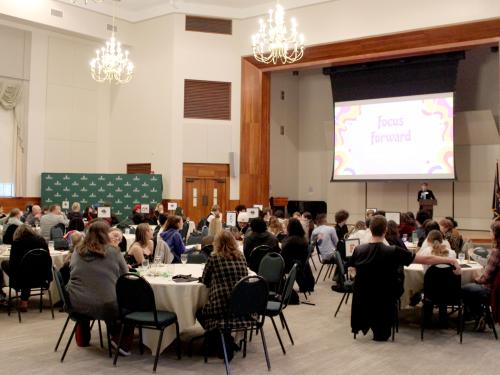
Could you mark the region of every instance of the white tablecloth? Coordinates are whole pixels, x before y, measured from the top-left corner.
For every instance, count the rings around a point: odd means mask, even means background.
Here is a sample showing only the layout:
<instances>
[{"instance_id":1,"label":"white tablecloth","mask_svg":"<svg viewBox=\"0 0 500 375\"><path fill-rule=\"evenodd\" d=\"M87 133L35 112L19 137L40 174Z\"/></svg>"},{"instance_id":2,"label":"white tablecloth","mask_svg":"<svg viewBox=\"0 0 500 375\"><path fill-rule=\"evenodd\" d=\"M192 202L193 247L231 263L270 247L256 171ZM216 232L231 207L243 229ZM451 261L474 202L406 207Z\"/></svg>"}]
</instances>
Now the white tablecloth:
<instances>
[{"instance_id":1,"label":"white tablecloth","mask_svg":"<svg viewBox=\"0 0 500 375\"><path fill-rule=\"evenodd\" d=\"M424 282L424 269L422 264L412 264L404 269L405 278L404 283L404 292L401 298L401 306L403 308L408 306L412 295L423 290ZM469 263L470 268L462 268L461 281L462 285L472 282L477 277L483 273L483 267L476 263Z\"/></svg>"},{"instance_id":2,"label":"white tablecloth","mask_svg":"<svg viewBox=\"0 0 500 375\"><path fill-rule=\"evenodd\" d=\"M64 263L64 259L68 251L56 251L52 248L50 248L50 253L52 260L53 265L58 271L62 267ZM0 245L0 263L5 260L9 260L10 252L10 245ZM50 290L52 295L52 299L54 304L60 300L59 294L57 288L55 281L50 284ZM8 276L4 271L4 285L7 287L9 284L9 280Z\"/></svg>"},{"instance_id":3,"label":"white tablecloth","mask_svg":"<svg viewBox=\"0 0 500 375\"><path fill-rule=\"evenodd\" d=\"M171 276L180 274L185 275L191 274L191 276L196 278L201 277L204 265L198 264L169 264L160 266L160 273L168 272L169 277L159 276L158 277L146 276L145 277L151 285L153 289L155 297L157 309L170 311L176 313L178 318L180 333L194 326L196 322L195 314L197 310L204 306L208 298L208 290L205 285L198 282L178 283L172 281ZM159 331L143 329L143 341L146 346L152 350L152 354L156 352ZM174 324L165 330L161 347L161 352L173 342L176 336Z\"/></svg>"}]
</instances>

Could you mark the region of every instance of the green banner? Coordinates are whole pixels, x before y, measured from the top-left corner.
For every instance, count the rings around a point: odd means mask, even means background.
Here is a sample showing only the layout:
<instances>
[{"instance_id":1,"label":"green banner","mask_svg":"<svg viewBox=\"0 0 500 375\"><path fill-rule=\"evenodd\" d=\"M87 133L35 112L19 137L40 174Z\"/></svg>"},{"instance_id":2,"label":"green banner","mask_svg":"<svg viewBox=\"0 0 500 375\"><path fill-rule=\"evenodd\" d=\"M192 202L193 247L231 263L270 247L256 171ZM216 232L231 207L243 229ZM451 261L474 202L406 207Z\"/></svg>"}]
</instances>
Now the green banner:
<instances>
[{"instance_id":1,"label":"green banner","mask_svg":"<svg viewBox=\"0 0 500 375\"><path fill-rule=\"evenodd\" d=\"M145 204L154 205L161 202L163 189L162 176L158 174L153 175L139 174L88 174L66 173L42 173L41 180L41 199L43 207L58 203L62 206L65 201L69 202L69 207L75 202L79 202L83 211L87 206L96 205L110 205L114 214L121 220L131 215L134 204Z\"/></svg>"}]
</instances>

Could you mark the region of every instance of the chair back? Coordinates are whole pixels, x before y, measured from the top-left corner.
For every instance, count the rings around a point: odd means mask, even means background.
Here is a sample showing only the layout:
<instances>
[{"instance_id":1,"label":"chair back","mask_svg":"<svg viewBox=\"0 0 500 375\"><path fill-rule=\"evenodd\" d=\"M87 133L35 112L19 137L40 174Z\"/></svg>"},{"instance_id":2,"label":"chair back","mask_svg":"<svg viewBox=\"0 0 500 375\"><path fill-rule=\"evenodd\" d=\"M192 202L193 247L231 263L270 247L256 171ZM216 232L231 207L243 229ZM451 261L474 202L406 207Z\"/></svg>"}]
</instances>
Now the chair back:
<instances>
[{"instance_id":1,"label":"chair back","mask_svg":"<svg viewBox=\"0 0 500 375\"><path fill-rule=\"evenodd\" d=\"M206 245L202 247L201 252L205 254L208 257L206 258L210 257L213 251L214 250L213 245Z\"/></svg>"},{"instance_id":2,"label":"chair back","mask_svg":"<svg viewBox=\"0 0 500 375\"><path fill-rule=\"evenodd\" d=\"M207 262L208 258L205 253L201 252L192 252L187 255L187 263L190 264L203 264Z\"/></svg>"},{"instance_id":3,"label":"chair back","mask_svg":"<svg viewBox=\"0 0 500 375\"><path fill-rule=\"evenodd\" d=\"M183 241L186 241L187 234L189 229L190 222L187 220L185 222L184 220L183 226L181 232L181 236Z\"/></svg>"},{"instance_id":4,"label":"chair back","mask_svg":"<svg viewBox=\"0 0 500 375\"><path fill-rule=\"evenodd\" d=\"M294 264L289 273L286 279L283 291L281 298L281 301L280 310L287 306L291 297L294 285L296 280L298 264L296 264L298 263Z\"/></svg>"},{"instance_id":5,"label":"chair back","mask_svg":"<svg viewBox=\"0 0 500 375\"><path fill-rule=\"evenodd\" d=\"M341 255L338 251L334 251L333 256L334 262L337 268L336 273L338 273L339 277L340 284L343 288L347 278L346 271L344 265Z\"/></svg>"},{"instance_id":6,"label":"chair back","mask_svg":"<svg viewBox=\"0 0 500 375\"><path fill-rule=\"evenodd\" d=\"M187 240L186 244L188 245L192 245L201 244L203 236L202 233L198 232L192 232L188 239Z\"/></svg>"},{"instance_id":7,"label":"chair back","mask_svg":"<svg viewBox=\"0 0 500 375\"><path fill-rule=\"evenodd\" d=\"M50 240L55 241L53 240L59 239L63 239L64 235L65 228L64 224L60 223L51 228L50 231Z\"/></svg>"},{"instance_id":8,"label":"chair back","mask_svg":"<svg viewBox=\"0 0 500 375\"><path fill-rule=\"evenodd\" d=\"M156 306L154 294L151 286L147 280L140 276L134 273L126 273L118 278L116 285L116 294L121 317L133 312L154 312L154 320L156 324L158 323Z\"/></svg>"},{"instance_id":9,"label":"chair back","mask_svg":"<svg viewBox=\"0 0 500 375\"><path fill-rule=\"evenodd\" d=\"M70 302L69 295L66 289L66 285L64 281L64 278L61 272L57 270L53 266L53 272L55 276L55 281L58 292L62 302L63 302L63 307L66 312L70 312L71 310L71 306Z\"/></svg>"},{"instance_id":10,"label":"chair back","mask_svg":"<svg viewBox=\"0 0 500 375\"><path fill-rule=\"evenodd\" d=\"M52 260L49 252L44 249L34 249L27 252L22 258L20 263L16 280L16 287L25 288L42 288L47 289L53 279L52 266Z\"/></svg>"},{"instance_id":11,"label":"chair back","mask_svg":"<svg viewBox=\"0 0 500 375\"><path fill-rule=\"evenodd\" d=\"M19 225L11 224L9 225L8 225L6 230L4 231L2 241L5 244L12 245L13 241L13 236Z\"/></svg>"},{"instance_id":12,"label":"chair back","mask_svg":"<svg viewBox=\"0 0 500 375\"><path fill-rule=\"evenodd\" d=\"M426 272L424 278L424 299L431 301L436 305L457 305L461 304L461 276L453 273L454 267L448 264L438 264L430 267Z\"/></svg>"},{"instance_id":13,"label":"chair back","mask_svg":"<svg viewBox=\"0 0 500 375\"><path fill-rule=\"evenodd\" d=\"M247 276L242 279L235 285L231 294L229 305L229 314L233 317L247 317L251 315L256 314L260 316L265 314L267 306L268 296L268 287L266 282L262 277L254 275L255 276Z\"/></svg>"},{"instance_id":14,"label":"chair back","mask_svg":"<svg viewBox=\"0 0 500 375\"><path fill-rule=\"evenodd\" d=\"M256 247L251 251L248 262L249 263L249 267L252 271L257 272L259 268L261 260L262 260L265 255L273 251L271 247L266 245L261 245Z\"/></svg>"},{"instance_id":15,"label":"chair back","mask_svg":"<svg viewBox=\"0 0 500 375\"><path fill-rule=\"evenodd\" d=\"M276 237L279 243L280 241L280 243L288 236L285 233L279 233Z\"/></svg>"},{"instance_id":16,"label":"chair back","mask_svg":"<svg viewBox=\"0 0 500 375\"><path fill-rule=\"evenodd\" d=\"M285 267L285 263L281 255L275 252L271 252L266 254L262 259L259 266L257 274L266 280L269 286L275 284L279 284L282 280L284 272Z\"/></svg>"},{"instance_id":17,"label":"chair back","mask_svg":"<svg viewBox=\"0 0 500 375\"><path fill-rule=\"evenodd\" d=\"M489 255L489 253L487 249L483 247L477 247L473 249L473 254L477 255L478 256L483 258L487 258Z\"/></svg>"}]
</instances>

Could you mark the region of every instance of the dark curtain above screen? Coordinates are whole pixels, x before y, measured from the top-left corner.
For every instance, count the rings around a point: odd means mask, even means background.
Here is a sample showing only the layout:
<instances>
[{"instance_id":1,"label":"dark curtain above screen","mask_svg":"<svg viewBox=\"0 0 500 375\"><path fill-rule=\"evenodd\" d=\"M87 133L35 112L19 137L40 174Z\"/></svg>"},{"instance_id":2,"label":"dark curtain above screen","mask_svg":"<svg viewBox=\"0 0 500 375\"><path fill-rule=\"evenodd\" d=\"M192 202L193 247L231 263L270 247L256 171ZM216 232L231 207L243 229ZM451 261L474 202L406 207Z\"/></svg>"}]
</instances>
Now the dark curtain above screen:
<instances>
[{"instance_id":1,"label":"dark curtain above screen","mask_svg":"<svg viewBox=\"0 0 500 375\"><path fill-rule=\"evenodd\" d=\"M332 88L332 96L334 109L336 103L372 99L400 97L451 92L455 92L458 66L460 60L465 58L465 53L461 51L448 53L397 59L334 67L324 68L323 73L330 76ZM332 182L334 179L334 172L332 167Z\"/></svg>"}]
</instances>

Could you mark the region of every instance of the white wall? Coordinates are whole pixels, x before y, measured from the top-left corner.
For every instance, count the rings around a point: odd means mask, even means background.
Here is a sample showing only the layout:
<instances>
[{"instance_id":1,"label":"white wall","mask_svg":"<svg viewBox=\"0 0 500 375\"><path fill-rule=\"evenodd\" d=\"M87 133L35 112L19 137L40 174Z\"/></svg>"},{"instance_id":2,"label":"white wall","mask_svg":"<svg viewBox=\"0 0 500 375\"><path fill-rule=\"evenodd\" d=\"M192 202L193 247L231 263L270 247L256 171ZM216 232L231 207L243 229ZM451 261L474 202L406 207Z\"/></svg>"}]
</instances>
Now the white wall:
<instances>
[{"instance_id":1,"label":"white wall","mask_svg":"<svg viewBox=\"0 0 500 375\"><path fill-rule=\"evenodd\" d=\"M299 194L298 192L299 170L298 166L299 156L299 120L298 116L299 112L299 90L298 86L299 80L297 76L293 76L291 72L273 74L271 78L271 100L270 123L270 147L271 151L270 160L270 196L279 197L287 197L292 200L298 199ZM283 127L284 134L280 133L281 127Z\"/></svg>"},{"instance_id":2,"label":"white wall","mask_svg":"<svg viewBox=\"0 0 500 375\"><path fill-rule=\"evenodd\" d=\"M294 162L299 172L298 177L285 175L284 171L271 168L271 181L279 180L280 184L288 188L282 192L293 191L292 185L298 186L297 200L322 200L327 201L329 220L333 221L335 212L343 207L351 213L350 223L364 218L365 207L404 212L418 210L416 195L420 182L389 181L385 182L330 182L333 159L333 106L329 76L323 75L320 69L301 71L298 80L288 72L272 73L272 82L279 80L281 86L290 88L291 95L298 104L298 147L288 149L278 142L279 136L273 130L274 121L282 110L276 90L272 84L271 119L271 167L276 160L288 160L292 167ZM483 47L468 51L465 60L460 63L457 82L457 112L455 122L455 156L457 175L457 181L434 181L431 186L438 199L435 216L442 217L454 214L462 228L484 230L491 219L491 199L495 160L500 158L500 137L493 117L498 117L499 101L498 86L498 53L491 53L489 48Z\"/></svg>"}]
</instances>

